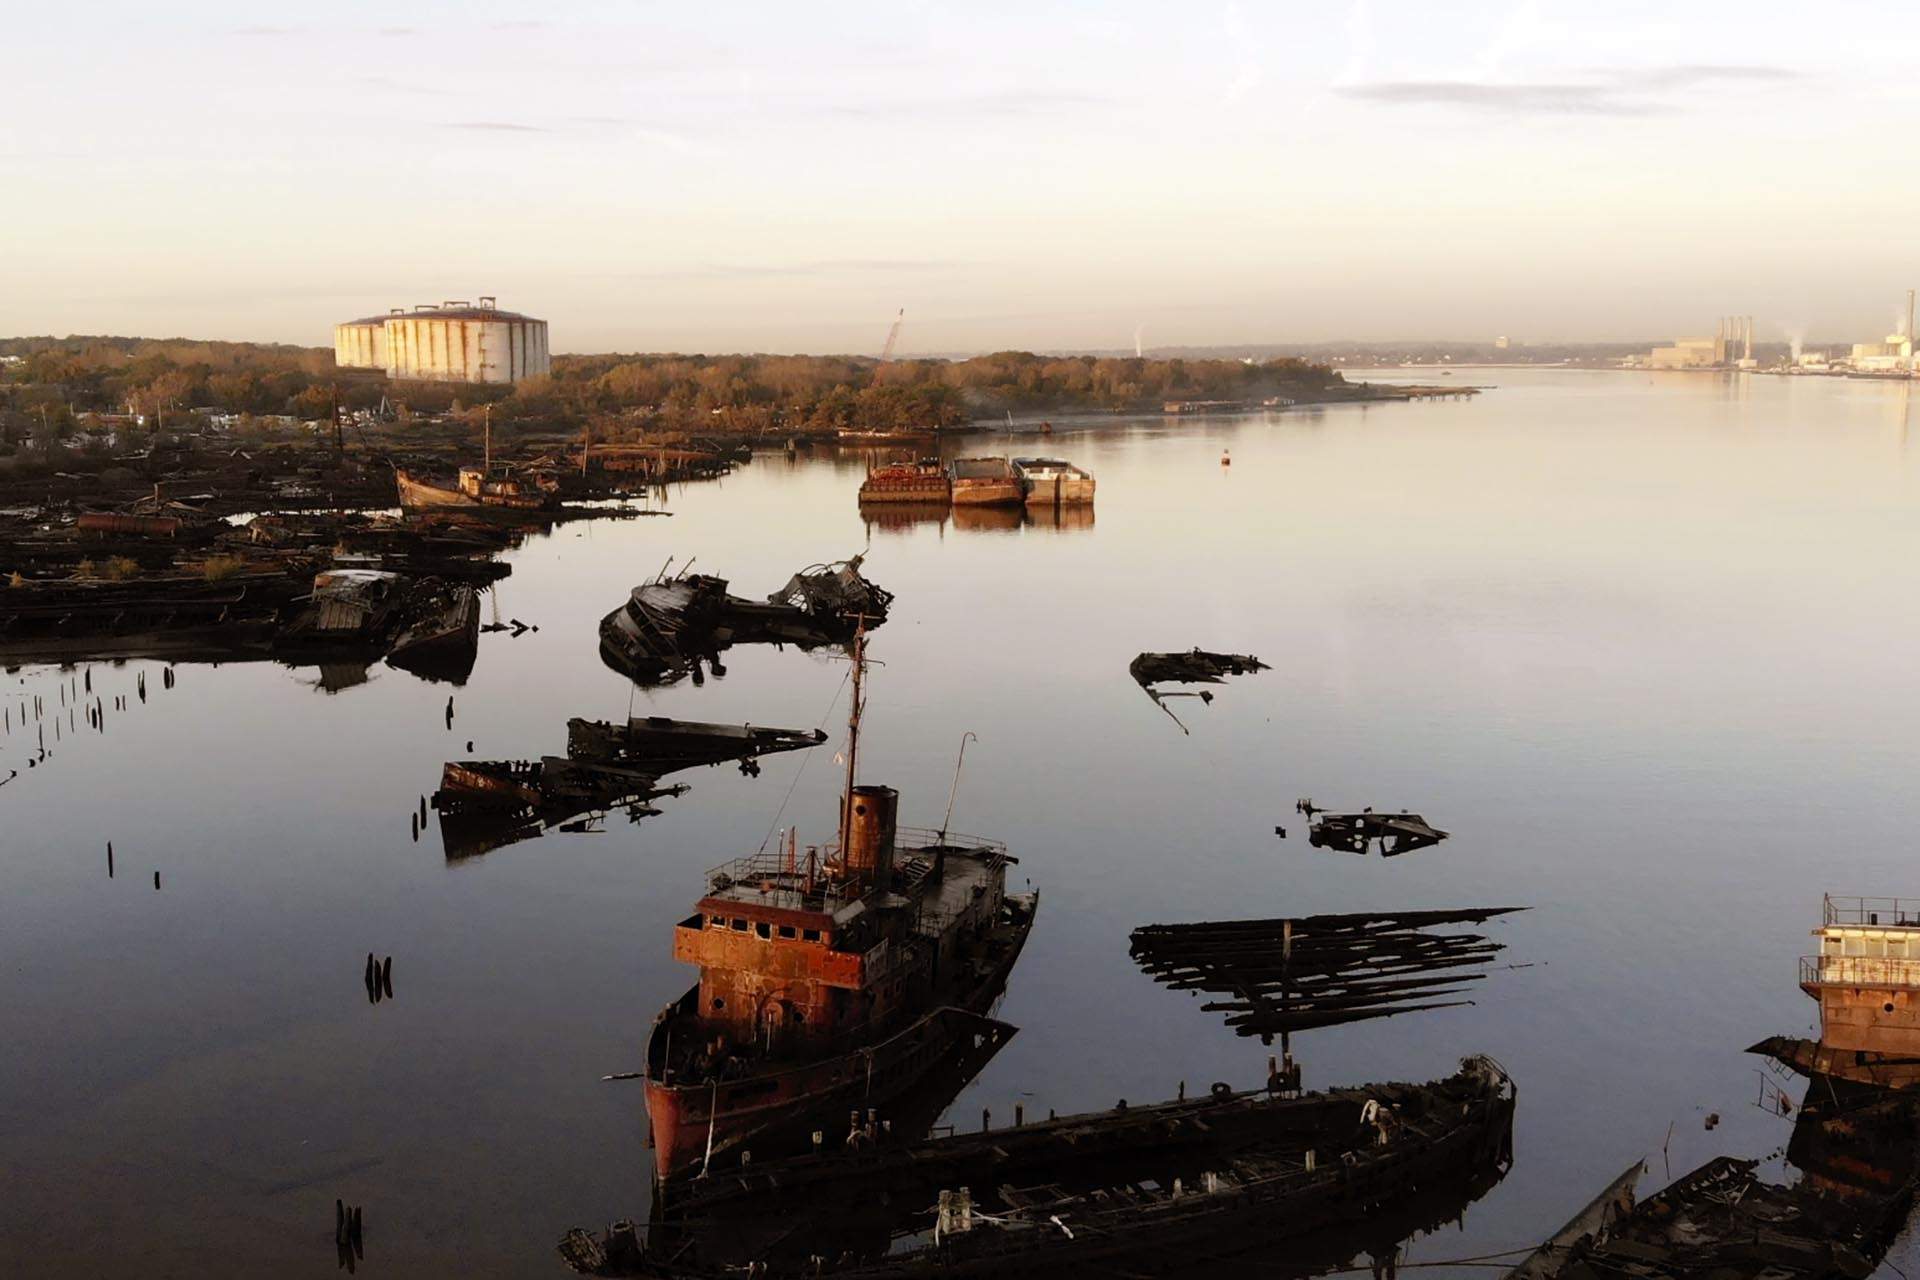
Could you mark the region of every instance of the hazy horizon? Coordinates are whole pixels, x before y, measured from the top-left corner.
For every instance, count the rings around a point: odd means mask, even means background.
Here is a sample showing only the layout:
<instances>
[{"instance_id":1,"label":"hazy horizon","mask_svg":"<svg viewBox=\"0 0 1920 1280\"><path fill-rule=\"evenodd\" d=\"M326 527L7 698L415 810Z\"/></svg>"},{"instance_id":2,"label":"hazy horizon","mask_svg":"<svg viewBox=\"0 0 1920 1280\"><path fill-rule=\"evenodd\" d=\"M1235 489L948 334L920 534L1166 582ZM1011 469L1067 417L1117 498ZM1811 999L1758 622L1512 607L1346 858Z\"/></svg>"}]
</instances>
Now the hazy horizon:
<instances>
[{"instance_id":1,"label":"hazy horizon","mask_svg":"<svg viewBox=\"0 0 1920 1280\"><path fill-rule=\"evenodd\" d=\"M988 350L1189 346L1431 340L1630 341L1710 334L1718 314L1754 314L1758 339L1866 340L1887 332L1920 268L1912 217L1920 180L1899 158L1920 97L1910 78L1920 30L1875 8L1814 23L1802 7L1501 4L1466 14L1367 0L1326 11L1219 4L1186 15L1134 3L1092 13L997 5L708 10L598 3L553 5L534 20L507 4L334 5L264 20L259 6L193 1L161 11L115 3L13 16L15 105L0 128L0 171L11 199L0 334L119 333L327 345L333 322L398 306L485 294L550 322L554 350L877 352L897 308L907 308L901 355Z\"/></svg>"}]
</instances>

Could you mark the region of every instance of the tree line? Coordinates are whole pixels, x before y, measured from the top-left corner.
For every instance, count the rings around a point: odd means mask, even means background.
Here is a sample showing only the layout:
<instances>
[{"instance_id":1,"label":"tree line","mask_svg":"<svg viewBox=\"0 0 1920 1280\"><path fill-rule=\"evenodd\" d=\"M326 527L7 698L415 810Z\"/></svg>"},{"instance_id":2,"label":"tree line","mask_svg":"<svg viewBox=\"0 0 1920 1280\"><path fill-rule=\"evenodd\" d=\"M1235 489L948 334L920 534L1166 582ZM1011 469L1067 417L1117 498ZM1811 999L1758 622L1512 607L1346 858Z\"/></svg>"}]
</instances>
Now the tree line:
<instances>
[{"instance_id":1,"label":"tree line","mask_svg":"<svg viewBox=\"0 0 1920 1280\"><path fill-rule=\"evenodd\" d=\"M760 434L847 428L950 427L1007 413L1141 410L1175 399L1339 398L1351 390L1329 367L1289 357L1260 361L1052 356L1010 350L963 360L916 359L887 362L848 356L623 354L557 356L551 372L507 388L390 382L375 371L337 369L329 350L277 345L106 337L0 339L0 447L15 446L35 432L71 430L75 414L130 413L162 421L200 409L247 415L289 415L305 422L330 417L336 403L350 412L387 404L402 416L452 414L471 416L487 405L497 423L574 430L592 423L610 438L656 428L727 434Z\"/></svg>"}]
</instances>

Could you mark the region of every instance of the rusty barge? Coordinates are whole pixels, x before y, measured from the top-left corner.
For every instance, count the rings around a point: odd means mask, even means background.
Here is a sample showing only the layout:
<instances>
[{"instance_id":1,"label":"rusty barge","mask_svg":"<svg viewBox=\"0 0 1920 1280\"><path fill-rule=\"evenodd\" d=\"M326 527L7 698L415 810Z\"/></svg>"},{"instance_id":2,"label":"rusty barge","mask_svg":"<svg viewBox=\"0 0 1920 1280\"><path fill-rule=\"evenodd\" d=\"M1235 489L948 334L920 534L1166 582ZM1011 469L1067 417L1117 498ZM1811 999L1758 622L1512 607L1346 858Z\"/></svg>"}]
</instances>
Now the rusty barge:
<instances>
[{"instance_id":1,"label":"rusty barge","mask_svg":"<svg viewBox=\"0 0 1920 1280\"><path fill-rule=\"evenodd\" d=\"M865 632L855 635L846 771L837 843L802 851L791 833L783 849L736 860L709 873L707 892L674 930L674 957L699 967L699 982L657 1016L648 1039L643 1076L657 1179L709 1168L753 1144L767 1155L853 1108L884 1106L933 1070L982 1024L1031 932L1039 894L1006 892L1007 850L999 842L896 826L897 792L856 782L864 681Z\"/></svg>"}]
</instances>

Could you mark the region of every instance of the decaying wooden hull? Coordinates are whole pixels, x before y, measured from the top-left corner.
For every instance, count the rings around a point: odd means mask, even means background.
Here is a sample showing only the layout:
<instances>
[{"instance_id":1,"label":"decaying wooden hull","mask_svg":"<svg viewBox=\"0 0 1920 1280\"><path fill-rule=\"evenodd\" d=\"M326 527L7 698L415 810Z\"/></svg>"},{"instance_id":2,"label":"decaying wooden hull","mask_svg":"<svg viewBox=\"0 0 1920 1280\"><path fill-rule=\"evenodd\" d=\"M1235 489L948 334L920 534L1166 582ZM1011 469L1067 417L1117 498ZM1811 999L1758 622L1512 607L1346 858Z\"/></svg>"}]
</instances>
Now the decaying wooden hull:
<instances>
[{"instance_id":1,"label":"decaying wooden hull","mask_svg":"<svg viewBox=\"0 0 1920 1280\"><path fill-rule=\"evenodd\" d=\"M486 493L476 496L455 488L438 485L414 477L404 469L396 468L395 475L399 505L406 510L456 510L479 512L491 509L506 512L537 512L555 506L555 496L547 493Z\"/></svg>"}]
</instances>

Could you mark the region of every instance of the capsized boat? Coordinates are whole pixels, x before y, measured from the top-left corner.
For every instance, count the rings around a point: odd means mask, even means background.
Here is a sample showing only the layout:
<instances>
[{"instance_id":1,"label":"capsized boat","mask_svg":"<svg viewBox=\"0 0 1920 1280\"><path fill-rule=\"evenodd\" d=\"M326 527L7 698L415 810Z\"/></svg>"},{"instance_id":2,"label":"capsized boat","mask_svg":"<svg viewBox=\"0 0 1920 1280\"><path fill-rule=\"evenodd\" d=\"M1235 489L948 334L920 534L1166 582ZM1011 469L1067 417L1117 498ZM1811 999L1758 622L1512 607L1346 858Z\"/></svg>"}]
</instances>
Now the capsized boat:
<instances>
[{"instance_id":1,"label":"capsized boat","mask_svg":"<svg viewBox=\"0 0 1920 1280\"><path fill-rule=\"evenodd\" d=\"M791 643L802 648L848 643L859 628L879 625L885 618L894 595L861 576L862 557L857 555L845 561L808 567L761 603L730 594L728 581L711 575L663 572L632 590L627 603L601 620L601 658L611 667L641 684L668 684L689 675L700 682L699 664L705 660L719 676L718 653L735 643Z\"/></svg>"},{"instance_id":2,"label":"capsized boat","mask_svg":"<svg viewBox=\"0 0 1920 1280\"><path fill-rule=\"evenodd\" d=\"M823 730L791 730L764 726L708 723L673 719L662 716L636 716L621 724L574 718L568 721L568 754L575 758L620 762L661 772L738 760L746 773L758 772L754 763L759 756L810 748L827 740Z\"/></svg>"},{"instance_id":3,"label":"capsized boat","mask_svg":"<svg viewBox=\"0 0 1920 1280\"><path fill-rule=\"evenodd\" d=\"M405 604L399 630L386 659L390 665L430 679L443 679L459 685L469 676L476 661L480 613L479 594L472 586L427 579Z\"/></svg>"},{"instance_id":4,"label":"capsized boat","mask_svg":"<svg viewBox=\"0 0 1920 1280\"><path fill-rule=\"evenodd\" d=\"M853 645L852 704L838 842L802 852L794 835L781 850L738 859L709 872L707 892L674 930L674 956L701 969L698 983L659 1014L648 1037L643 1076L657 1178L670 1179L754 1146L767 1155L855 1107L881 1106L907 1091L980 1025L1026 942L1038 905L1038 894L1006 892L1006 870L1014 861L998 841L897 827L895 790L856 782L864 688L865 632L859 631Z\"/></svg>"},{"instance_id":5,"label":"capsized boat","mask_svg":"<svg viewBox=\"0 0 1920 1280\"><path fill-rule=\"evenodd\" d=\"M1015 458L1012 466L1024 489L1026 505L1030 507L1053 507L1092 504L1095 494L1095 481L1091 474L1068 461L1050 458Z\"/></svg>"}]
</instances>

